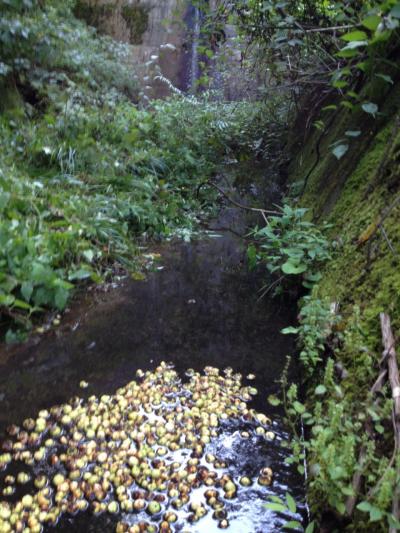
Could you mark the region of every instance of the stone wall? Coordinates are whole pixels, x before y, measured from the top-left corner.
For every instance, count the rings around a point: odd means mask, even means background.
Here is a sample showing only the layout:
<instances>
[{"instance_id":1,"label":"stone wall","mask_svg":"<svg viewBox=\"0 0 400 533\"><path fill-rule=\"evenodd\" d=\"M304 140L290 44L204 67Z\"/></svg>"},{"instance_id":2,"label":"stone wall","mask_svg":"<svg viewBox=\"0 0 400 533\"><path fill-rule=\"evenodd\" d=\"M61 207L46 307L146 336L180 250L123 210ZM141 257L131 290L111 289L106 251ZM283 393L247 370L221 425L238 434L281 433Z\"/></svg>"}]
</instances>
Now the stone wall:
<instances>
[{"instance_id":1,"label":"stone wall","mask_svg":"<svg viewBox=\"0 0 400 533\"><path fill-rule=\"evenodd\" d=\"M171 91L167 83L160 79L165 78L170 80L172 84L180 89L186 89L185 80L186 56L190 52L186 44L186 34L185 19L187 8L187 0L78 0L74 14L96 28L101 32L110 35L117 40L131 44L133 53L133 63L142 81L144 95L149 98L167 96ZM154 80L160 73L162 78Z\"/></svg>"}]
</instances>

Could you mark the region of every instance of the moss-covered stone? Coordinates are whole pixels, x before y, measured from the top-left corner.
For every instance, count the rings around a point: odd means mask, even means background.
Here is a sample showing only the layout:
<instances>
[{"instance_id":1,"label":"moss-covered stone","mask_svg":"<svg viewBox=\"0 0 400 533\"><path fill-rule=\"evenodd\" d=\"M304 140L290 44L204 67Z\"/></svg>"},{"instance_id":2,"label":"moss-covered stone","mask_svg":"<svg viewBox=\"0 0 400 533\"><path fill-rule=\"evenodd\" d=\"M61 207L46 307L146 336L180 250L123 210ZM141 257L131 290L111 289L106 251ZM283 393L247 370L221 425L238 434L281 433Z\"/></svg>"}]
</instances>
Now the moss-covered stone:
<instances>
[{"instance_id":1,"label":"moss-covered stone","mask_svg":"<svg viewBox=\"0 0 400 533\"><path fill-rule=\"evenodd\" d=\"M138 45L142 43L143 35L147 29L149 17L149 7L138 3L131 4L109 3L91 3L86 0L78 0L75 5L74 11L75 17L85 20L87 24L93 26L103 33L108 34L118 39L123 35L127 33L129 37L129 43ZM112 17L112 23L109 22Z\"/></svg>"},{"instance_id":2,"label":"moss-covered stone","mask_svg":"<svg viewBox=\"0 0 400 533\"><path fill-rule=\"evenodd\" d=\"M141 44L142 42L143 35L147 29L148 25L149 17L149 8L145 6L139 5L124 5L121 12L122 16L131 32L131 44Z\"/></svg>"},{"instance_id":3,"label":"moss-covered stone","mask_svg":"<svg viewBox=\"0 0 400 533\"><path fill-rule=\"evenodd\" d=\"M301 204L310 208L314 220L326 220L332 224L331 237L338 244L333 260L326 265L323 271L323 279L314 290L315 297L327 297L333 301L339 301L344 315L355 304L360 306L362 319L371 345L380 351L379 312L386 311L390 313L395 331L400 331L400 204L393 207L383 222L384 233L377 225L386 209L400 193L400 130L395 113L400 107L400 83L385 94L381 106L382 113L376 121L362 111L351 112L347 111L337 113L327 132L320 140L320 158L316 165L316 144L321 135L321 131L313 131L289 169L290 183L298 183L301 191L303 177L309 174L304 193L300 199ZM339 162L331 152L332 143L343 137L346 130L361 130L361 135L352 141L348 152Z\"/></svg>"}]
</instances>

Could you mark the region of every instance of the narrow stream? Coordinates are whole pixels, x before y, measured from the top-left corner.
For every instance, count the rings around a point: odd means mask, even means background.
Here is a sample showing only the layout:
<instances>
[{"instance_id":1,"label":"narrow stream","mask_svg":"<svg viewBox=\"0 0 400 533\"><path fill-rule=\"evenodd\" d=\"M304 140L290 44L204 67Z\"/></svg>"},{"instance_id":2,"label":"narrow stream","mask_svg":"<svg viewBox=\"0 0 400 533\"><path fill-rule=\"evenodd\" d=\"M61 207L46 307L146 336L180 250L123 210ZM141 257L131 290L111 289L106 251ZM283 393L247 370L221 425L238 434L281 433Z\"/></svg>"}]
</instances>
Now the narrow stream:
<instances>
[{"instance_id":1,"label":"narrow stream","mask_svg":"<svg viewBox=\"0 0 400 533\"><path fill-rule=\"evenodd\" d=\"M248 232L248 223L244 212L224 203L217 219L210 223L211 230L200 239L190 243L176 242L163 245L152 251L160 254L153 271L142 282L126 278L120 285L106 292L92 291L79 303L73 304L63 319L61 326L42 336L35 336L24 346L3 348L0 358L0 439L9 423L19 424L27 417L36 417L39 410L63 403L76 396L86 399L93 395L115 394L117 389L136 379L137 369L152 371L163 361L173 364L184 386L188 382L187 369L201 373L207 366L242 374L244 385L258 388L258 393L250 403L252 408L273 418L269 429L276 436L272 441L256 431L256 425L241 418L222 421L217 434L205 448L205 452L212 453L225 463L225 470L236 483L241 476L248 476L253 481L250 487L240 487L236 497L225 502L230 530L235 533L263 533L282 530L285 517L263 507L269 495L285 496L286 490L300 500L303 494L302 481L292 467L283 463L288 453L281 443L288 436L277 412L270 412L266 397L278 389L276 382L285 364L286 356L294 351L291 339L279 333L283 327L293 322L296 309L295 303L279 299L258 299L258 292L262 284L260 273L247 271L243 241L236 235ZM55 526L58 531L73 532L113 532L119 518L105 512L95 517L87 510L74 516L64 514ZM185 507L171 531L208 532L219 531L218 523L209 513L194 524L186 523L187 512ZM272 468L274 476L271 486L262 486L257 483L258 472L265 466ZM18 471L19 465L11 464L6 470L0 471L0 490L4 485L5 476ZM151 525L157 522L145 515L124 515L129 524L146 519ZM194 489L193 497L201 499L205 487ZM0 501L15 501L15 495L9 498L0 494ZM23 491L33 494L35 490L29 483ZM259 194L253 184L244 188ZM165 460L175 461L172 452ZM88 383L87 388L82 388L82 380ZM46 526L45 530L51 531L55 528Z\"/></svg>"}]
</instances>

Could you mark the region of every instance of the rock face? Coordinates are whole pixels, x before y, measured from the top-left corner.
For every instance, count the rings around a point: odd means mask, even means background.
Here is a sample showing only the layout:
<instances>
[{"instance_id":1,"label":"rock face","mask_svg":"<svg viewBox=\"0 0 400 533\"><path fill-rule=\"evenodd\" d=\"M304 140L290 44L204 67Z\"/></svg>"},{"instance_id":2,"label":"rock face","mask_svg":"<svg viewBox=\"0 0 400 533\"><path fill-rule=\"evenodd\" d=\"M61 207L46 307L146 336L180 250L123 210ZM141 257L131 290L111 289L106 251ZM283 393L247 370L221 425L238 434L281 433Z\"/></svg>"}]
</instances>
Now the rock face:
<instances>
[{"instance_id":1,"label":"rock face","mask_svg":"<svg viewBox=\"0 0 400 533\"><path fill-rule=\"evenodd\" d=\"M143 0L142 4L148 11L148 22L146 30L143 35L141 44L134 47L134 51L136 62L147 66L144 78L145 84L145 91L148 97L161 97L170 94L171 90L167 82L161 79L166 77L178 90L186 90L187 84L186 66L190 49L187 45L187 31L185 20L187 13L187 2L183 0ZM161 78L153 79L161 73Z\"/></svg>"},{"instance_id":2,"label":"rock face","mask_svg":"<svg viewBox=\"0 0 400 533\"><path fill-rule=\"evenodd\" d=\"M176 89L185 92L196 89L196 81L206 73L212 80L209 87L218 90L228 100L237 98L248 93L247 82L241 70L242 51L236 40L236 29L232 26L226 25L220 34L208 35L201 35L202 19L201 11L188 0L77 0L75 14L100 31L109 35L118 40L132 44L132 61L141 83L143 100L168 96ZM211 49L214 55L212 59L199 53L200 46ZM218 5L218 0L205 0L212 12ZM207 65L206 71L201 69L200 64Z\"/></svg>"},{"instance_id":3,"label":"rock face","mask_svg":"<svg viewBox=\"0 0 400 533\"><path fill-rule=\"evenodd\" d=\"M130 43L133 50L133 62L138 73L143 82L143 90L147 97L162 97L171 93L171 85L186 91L187 85L186 65L192 48L186 44L187 28L185 21L187 16L188 8L188 0L78 0L74 10L77 17L83 19L90 25L94 26L101 32L107 34L120 41ZM170 80L170 85L165 79Z\"/></svg>"}]
</instances>

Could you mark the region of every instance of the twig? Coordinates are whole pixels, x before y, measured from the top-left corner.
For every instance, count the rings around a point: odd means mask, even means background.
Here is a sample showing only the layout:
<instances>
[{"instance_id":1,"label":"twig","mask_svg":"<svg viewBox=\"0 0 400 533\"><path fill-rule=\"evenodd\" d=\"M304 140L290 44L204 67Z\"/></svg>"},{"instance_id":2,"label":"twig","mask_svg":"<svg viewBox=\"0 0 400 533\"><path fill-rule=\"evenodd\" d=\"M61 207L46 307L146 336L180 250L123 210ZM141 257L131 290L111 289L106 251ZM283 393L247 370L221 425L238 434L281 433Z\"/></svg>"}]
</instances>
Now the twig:
<instances>
[{"instance_id":1,"label":"twig","mask_svg":"<svg viewBox=\"0 0 400 533\"><path fill-rule=\"evenodd\" d=\"M269 292L285 278L285 276L280 276L279 278L272 283L264 290L260 296L259 295L258 301L260 300Z\"/></svg>"},{"instance_id":2,"label":"twig","mask_svg":"<svg viewBox=\"0 0 400 533\"><path fill-rule=\"evenodd\" d=\"M279 211L276 211L268 210L260 208L256 208L244 205L231 198L225 191L216 184L210 181L207 183L212 186L218 190L227 200L238 208L260 213L264 215L271 215L280 216L283 214Z\"/></svg>"},{"instance_id":3,"label":"twig","mask_svg":"<svg viewBox=\"0 0 400 533\"><path fill-rule=\"evenodd\" d=\"M380 230L388 246L392 253L396 256L398 255L393 246L387 235L386 230L385 230L383 225L382 224Z\"/></svg>"}]
</instances>

